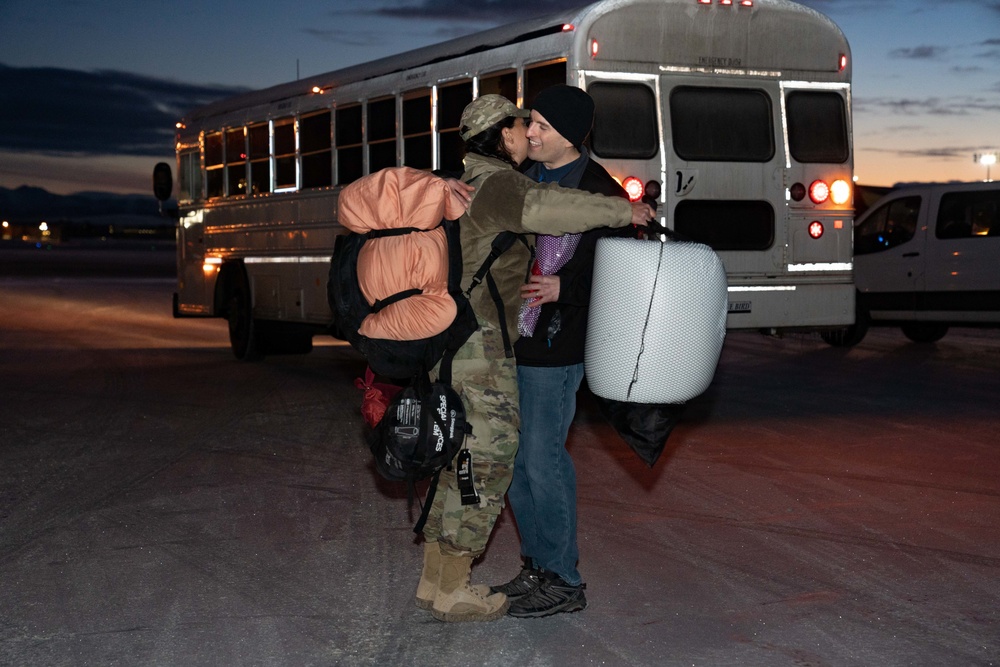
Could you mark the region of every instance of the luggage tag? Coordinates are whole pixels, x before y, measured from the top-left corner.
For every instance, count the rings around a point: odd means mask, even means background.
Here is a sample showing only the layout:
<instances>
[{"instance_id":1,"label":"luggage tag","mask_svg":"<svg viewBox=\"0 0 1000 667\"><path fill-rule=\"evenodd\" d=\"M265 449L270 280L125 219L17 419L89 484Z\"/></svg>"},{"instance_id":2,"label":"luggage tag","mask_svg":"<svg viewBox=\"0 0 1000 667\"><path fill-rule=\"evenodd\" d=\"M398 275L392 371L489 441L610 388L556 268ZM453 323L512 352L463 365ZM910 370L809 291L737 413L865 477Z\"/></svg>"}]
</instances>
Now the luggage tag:
<instances>
[{"instance_id":1,"label":"luggage tag","mask_svg":"<svg viewBox=\"0 0 1000 667\"><path fill-rule=\"evenodd\" d=\"M459 453L457 457L457 463L456 474L458 487L461 495L462 506L480 504L480 498L475 486L472 469L472 457L471 453L467 448L463 448Z\"/></svg>"}]
</instances>

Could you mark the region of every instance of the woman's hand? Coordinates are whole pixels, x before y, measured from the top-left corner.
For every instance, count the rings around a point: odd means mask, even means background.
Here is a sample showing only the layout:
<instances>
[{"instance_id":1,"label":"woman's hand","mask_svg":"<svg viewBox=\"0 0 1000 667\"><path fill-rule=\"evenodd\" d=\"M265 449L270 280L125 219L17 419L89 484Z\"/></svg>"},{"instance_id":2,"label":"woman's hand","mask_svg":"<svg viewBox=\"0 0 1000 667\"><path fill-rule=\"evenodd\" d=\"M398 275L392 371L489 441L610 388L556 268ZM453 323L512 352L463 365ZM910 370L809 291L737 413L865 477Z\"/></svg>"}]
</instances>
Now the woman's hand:
<instances>
[{"instance_id":1,"label":"woman's hand","mask_svg":"<svg viewBox=\"0 0 1000 667\"><path fill-rule=\"evenodd\" d=\"M632 224L643 227L647 226L649 221L655 219L655 210L647 204L640 202L634 202L631 204L632 208Z\"/></svg>"}]
</instances>

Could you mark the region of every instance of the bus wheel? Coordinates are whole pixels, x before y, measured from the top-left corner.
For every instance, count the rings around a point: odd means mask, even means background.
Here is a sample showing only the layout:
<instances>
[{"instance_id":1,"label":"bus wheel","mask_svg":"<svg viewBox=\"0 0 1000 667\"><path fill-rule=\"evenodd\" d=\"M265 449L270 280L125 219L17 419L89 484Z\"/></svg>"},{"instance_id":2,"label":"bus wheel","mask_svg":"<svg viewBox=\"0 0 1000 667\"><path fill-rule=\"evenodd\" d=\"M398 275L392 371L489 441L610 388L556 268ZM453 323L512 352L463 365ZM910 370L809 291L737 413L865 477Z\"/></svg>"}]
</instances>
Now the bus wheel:
<instances>
[{"instance_id":1,"label":"bus wheel","mask_svg":"<svg viewBox=\"0 0 1000 667\"><path fill-rule=\"evenodd\" d=\"M944 337L950 327L941 323L918 322L902 325L901 329L904 335L910 340L917 343L932 343L937 341Z\"/></svg>"},{"instance_id":2,"label":"bus wheel","mask_svg":"<svg viewBox=\"0 0 1000 667\"><path fill-rule=\"evenodd\" d=\"M856 315L855 324L840 328L821 332L820 335L823 340L830 345L836 347L853 347L862 341L866 335L869 328L870 319L864 310L859 309Z\"/></svg>"},{"instance_id":3,"label":"bus wheel","mask_svg":"<svg viewBox=\"0 0 1000 667\"><path fill-rule=\"evenodd\" d=\"M263 348L258 323L253 317L252 310L252 302L249 285L245 276L239 276L233 283L229 296L227 307L227 318L231 348L236 358L243 361L256 361L263 358Z\"/></svg>"}]
</instances>

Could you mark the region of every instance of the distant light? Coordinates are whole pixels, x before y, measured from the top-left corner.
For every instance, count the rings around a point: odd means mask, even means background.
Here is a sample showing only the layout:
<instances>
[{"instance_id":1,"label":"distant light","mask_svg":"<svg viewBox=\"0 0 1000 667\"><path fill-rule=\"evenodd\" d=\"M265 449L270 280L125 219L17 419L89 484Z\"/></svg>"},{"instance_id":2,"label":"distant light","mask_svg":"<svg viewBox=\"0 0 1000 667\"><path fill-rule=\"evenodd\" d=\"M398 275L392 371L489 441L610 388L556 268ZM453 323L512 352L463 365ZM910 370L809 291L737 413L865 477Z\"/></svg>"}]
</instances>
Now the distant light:
<instances>
[{"instance_id":1,"label":"distant light","mask_svg":"<svg viewBox=\"0 0 1000 667\"><path fill-rule=\"evenodd\" d=\"M322 88L319 86L314 86L311 90L311 92L315 94L319 94L323 92Z\"/></svg>"},{"instance_id":2,"label":"distant light","mask_svg":"<svg viewBox=\"0 0 1000 667\"><path fill-rule=\"evenodd\" d=\"M733 0L720 0L720 5L727 6L728 6L732 5Z\"/></svg>"},{"instance_id":3,"label":"distant light","mask_svg":"<svg viewBox=\"0 0 1000 667\"><path fill-rule=\"evenodd\" d=\"M711 4L711 0L697 0L698 4Z\"/></svg>"},{"instance_id":4,"label":"distant light","mask_svg":"<svg viewBox=\"0 0 1000 667\"><path fill-rule=\"evenodd\" d=\"M42 231L47 231L49 228L46 221L45 223L44 221L39 224L39 230Z\"/></svg>"},{"instance_id":5,"label":"distant light","mask_svg":"<svg viewBox=\"0 0 1000 667\"><path fill-rule=\"evenodd\" d=\"M752 7L753 5L753 0L741 0L740 2L740 6L747 7Z\"/></svg>"}]
</instances>

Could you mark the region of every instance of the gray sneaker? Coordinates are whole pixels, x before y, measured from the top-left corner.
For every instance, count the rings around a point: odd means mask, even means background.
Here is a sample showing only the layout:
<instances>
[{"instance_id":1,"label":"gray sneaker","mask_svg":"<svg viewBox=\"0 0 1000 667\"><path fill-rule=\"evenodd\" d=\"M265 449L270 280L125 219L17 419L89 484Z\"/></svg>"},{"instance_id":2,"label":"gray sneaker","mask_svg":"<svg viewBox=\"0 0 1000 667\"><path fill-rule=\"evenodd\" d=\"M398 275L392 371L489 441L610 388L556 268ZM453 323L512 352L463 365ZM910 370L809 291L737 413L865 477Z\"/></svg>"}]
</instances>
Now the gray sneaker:
<instances>
[{"instance_id":1,"label":"gray sneaker","mask_svg":"<svg viewBox=\"0 0 1000 667\"><path fill-rule=\"evenodd\" d=\"M537 589L542 583L542 575L541 571L532 567L526 563L518 575L513 579L505 584L490 587L491 593L504 593L509 600L514 600L531 593Z\"/></svg>"},{"instance_id":2,"label":"gray sneaker","mask_svg":"<svg viewBox=\"0 0 1000 667\"><path fill-rule=\"evenodd\" d=\"M587 604L584 592L587 584L582 583L575 586L570 585L556 575L546 572L542 576L541 584L536 590L513 601L508 610L507 614L514 617L525 618L545 617L558 613L566 613L579 611L586 608Z\"/></svg>"}]
</instances>

